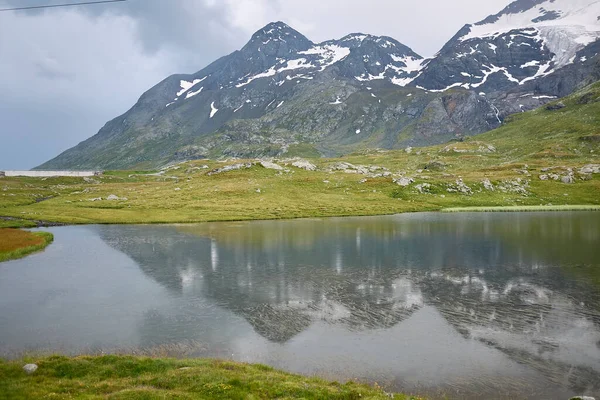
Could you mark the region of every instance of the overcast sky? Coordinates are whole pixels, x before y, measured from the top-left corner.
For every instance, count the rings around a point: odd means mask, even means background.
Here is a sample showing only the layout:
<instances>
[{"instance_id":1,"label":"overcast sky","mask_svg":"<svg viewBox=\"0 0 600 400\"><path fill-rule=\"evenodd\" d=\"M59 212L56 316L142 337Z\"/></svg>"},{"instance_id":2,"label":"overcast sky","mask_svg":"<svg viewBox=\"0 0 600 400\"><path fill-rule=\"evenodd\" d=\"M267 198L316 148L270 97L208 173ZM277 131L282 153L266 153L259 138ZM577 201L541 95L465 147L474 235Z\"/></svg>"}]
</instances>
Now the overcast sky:
<instances>
[{"instance_id":1,"label":"overcast sky","mask_svg":"<svg viewBox=\"0 0 600 400\"><path fill-rule=\"evenodd\" d=\"M189 0L130 0L122 3L20 12L0 12L0 169L28 169L38 165L93 135L109 120L127 111L143 92L173 73L194 73L219 57L242 47L254 32L271 21L282 20L316 42L337 38L353 32L392 36L423 56L434 55L464 24L478 21L503 9L511 0ZM0 0L0 8L75 2L82 0Z\"/></svg>"}]
</instances>

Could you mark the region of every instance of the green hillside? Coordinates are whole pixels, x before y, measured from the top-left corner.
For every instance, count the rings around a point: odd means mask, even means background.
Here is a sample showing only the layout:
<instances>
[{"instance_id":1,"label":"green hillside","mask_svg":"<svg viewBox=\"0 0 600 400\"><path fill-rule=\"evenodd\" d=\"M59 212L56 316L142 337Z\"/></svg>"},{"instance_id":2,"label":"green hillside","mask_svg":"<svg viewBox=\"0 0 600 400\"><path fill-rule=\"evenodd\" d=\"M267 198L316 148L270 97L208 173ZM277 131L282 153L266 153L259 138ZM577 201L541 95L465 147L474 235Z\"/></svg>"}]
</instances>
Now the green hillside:
<instances>
[{"instance_id":1,"label":"green hillside","mask_svg":"<svg viewBox=\"0 0 600 400\"><path fill-rule=\"evenodd\" d=\"M306 170L293 165L298 159L271 160L278 165L260 164L260 160L192 161L170 166L156 174L122 171L110 172L96 179L66 178L0 178L0 215L27 219L79 223L97 223L184 222L384 214L445 209L459 207L503 207L584 205L600 206L600 83L596 83L566 98L534 111L514 116L500 128L478 136L431 147L390 151L370 150L338 158L305 160L317 170ZM245 163L241 168L221 173L219 168Z\"/></svg>"}]
</instances>

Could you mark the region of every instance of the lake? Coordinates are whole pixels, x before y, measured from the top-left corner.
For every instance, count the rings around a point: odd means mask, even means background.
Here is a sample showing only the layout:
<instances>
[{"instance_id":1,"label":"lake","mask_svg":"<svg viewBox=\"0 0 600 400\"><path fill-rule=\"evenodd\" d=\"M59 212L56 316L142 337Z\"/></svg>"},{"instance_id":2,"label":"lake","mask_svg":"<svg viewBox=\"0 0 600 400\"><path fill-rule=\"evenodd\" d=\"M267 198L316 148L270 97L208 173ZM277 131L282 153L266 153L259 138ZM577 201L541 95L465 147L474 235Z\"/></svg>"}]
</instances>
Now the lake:
<instances>
[{"instance_id":1,"label":"lake","mask_svg":"<svg viewBox=\"0 0 600 400\"><path fill-rule=\"evenodd\" d=\"M49 228L56 240L45 252L20 260L0 264L0 355L13 358L26 351L54 351L68 354L129 351L188 357L213 357L263 363L289 371L343 381L353 379L378 384L390 390L412 392L433 397L563 399L582 394L600 396L600 212L562 213L476 213L454 214L425 213L378 217L218 223L153 226L81 226Z\"/></svg>"}]
</instances>

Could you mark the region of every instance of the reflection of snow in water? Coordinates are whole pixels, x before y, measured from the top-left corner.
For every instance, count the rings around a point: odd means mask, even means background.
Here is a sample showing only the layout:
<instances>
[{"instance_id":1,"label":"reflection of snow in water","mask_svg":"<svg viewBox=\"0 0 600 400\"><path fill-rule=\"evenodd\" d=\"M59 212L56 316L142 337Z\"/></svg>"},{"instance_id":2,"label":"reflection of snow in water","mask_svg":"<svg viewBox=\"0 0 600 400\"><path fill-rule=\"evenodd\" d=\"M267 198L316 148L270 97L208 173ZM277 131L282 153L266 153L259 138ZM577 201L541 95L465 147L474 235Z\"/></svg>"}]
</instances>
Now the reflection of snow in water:
<instances>
[{"instance_id":1,"label":"reflection of snow in water","mask_svg":"<svg viewBox=\"0 0 600 400\"><path fill-rule=\"evenodd\" d=\"M336 253L335 265L337 274L341 274L342 273L343 265L343 257L341 251L341 249L338 249Z\"/></svg>"},{"instance_id":2,"label":"reflection of snow in water","mask_svg":"<svg viewBox=\"0 0 600 400\"><path fill-rule=\"evenodd\" d=\"M559 373L557 365L588 367L600 373L600 332L597 324L600 320L598 312L586 308L567 294L552 290L525 278L514 278L494 290L493 285L480 276L454 276L442 273L432 273L428 276L434 280L440 279L449 282L459 290L460 296L449 295L435 302L437 307L449 321L461 331L468 333L469 337L491 345L526 362L531 362L538 357L544 360L535 362L539 368L546 369L545 373Z\"/></svg>"},{"instance_id":3,"label":"reflection of snow in water","mask_svg":"<svg viewBox=\"0 0 600 400\"><path fill-rule=\"evenodd\" d=\"M394 281L392 285L393 292L392 299L395 309L403 308L404 309L411 309L414 307L422 307L424 304L424 300L421 291L411 280L404 278L399 278Z\"/></svg>"},{"instance_id":4,"label":"reflection of snow in water","mask_svg":"<svg viewBox=\"0 0 600 400\"><path fill-rule=\"evenodd\" d=\"M293 310L311 318L312 320L316 321L320 320L332 323L351 317L351 311L345 306L339 302L324 297L318 302L314 302L303 300L296 296L296 299L286 301L285 304L280 304L274 307L275 309L284 310Z\"/></svg>"},{"instance_id":5,"label":"reflection of snow in water","mask_svg":"<svg viewBox=\"0 0 600 400\"><path fill-rule=\"evenodd\" d=\"M219 260L218 249L217 244L215 239L211 240L211 266L213 271L216 271L218 264Z\"/></svg>"},{"instance_id":6,"label":"reflection of snow in water","mask_svg":"<svg viewBox=\"0 0 600 400\"><path fill-rule=\"evenodd\" d=\"M549 296L551 291L534 284L529 283L520 277L519 279L515 279L508 282L502 294L506 296L513 294L517 295L521 301L530 304L547 304L549 301Z\"/></svg>"},{"instance_id":7,"label":"reflection of snow in water","mask_svg":"<svg viewBox=\"0 0 600 400\"><path fill-rule=\"evenodd\" d=\"M192 264L190 264L184 269L179 272L179 277L181 282L181 286L184 293L186 292L193 293L198 287L197 285L201 284L203 276L201 272Z\"/></svg>"}]
</instances>

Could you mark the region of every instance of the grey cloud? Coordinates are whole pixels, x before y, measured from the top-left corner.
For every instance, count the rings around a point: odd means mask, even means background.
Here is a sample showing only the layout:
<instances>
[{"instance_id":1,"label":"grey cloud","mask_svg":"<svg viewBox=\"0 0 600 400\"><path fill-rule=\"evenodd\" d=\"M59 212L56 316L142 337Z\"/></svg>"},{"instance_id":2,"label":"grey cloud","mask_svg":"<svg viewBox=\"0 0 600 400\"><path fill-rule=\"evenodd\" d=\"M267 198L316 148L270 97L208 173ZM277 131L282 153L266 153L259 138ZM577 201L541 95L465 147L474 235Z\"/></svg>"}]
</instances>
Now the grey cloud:
<instances>
[{"instance_id":1,"label":"grey cloud","mask_svg":"<svg viewBox=\"0 0 600 400\"><path fill-rule=\"evenodd\" d=\"M50 80L57 79L62 79L73 80L76 76L72 73L66 72L63 68L55 59L51 58L42 58L35 62L35 66L38 72L39 76Z\"/></svg>"}]
</instances>

